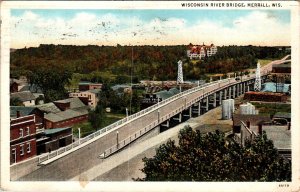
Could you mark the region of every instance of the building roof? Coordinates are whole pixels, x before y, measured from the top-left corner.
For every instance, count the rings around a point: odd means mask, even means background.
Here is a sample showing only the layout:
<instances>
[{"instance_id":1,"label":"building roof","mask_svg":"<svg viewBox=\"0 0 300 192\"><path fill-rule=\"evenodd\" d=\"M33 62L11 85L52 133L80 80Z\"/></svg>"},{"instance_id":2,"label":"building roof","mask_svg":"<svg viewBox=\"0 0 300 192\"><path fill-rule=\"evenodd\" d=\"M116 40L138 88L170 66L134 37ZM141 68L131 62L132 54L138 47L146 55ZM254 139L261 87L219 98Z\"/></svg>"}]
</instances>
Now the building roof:
<instances>
[{"instance_id":1,"label":"building roof","mask_svg":"<svg viewBox=\"0 0 300 192\"><path fill-rule=\"evenodd\" d=\"M87 106L77 97L73 97L75 98L69 98L67 99L54 101L54 103L70 103L70 109L72 109Z\"/></svg>"},{"instance_id":2,"label":"building roof","mask_svg":"<svg viewBox=\"0 0 300 192\"><path fill-rule=\"evenodd\" d=\"M19 92L11 93L11 98L17 98L21 100L23 102L33 100L35 100L35 98L33 94L29 91L22 91L24 92Z\"/></svg>"},{"instance_id":3,"label":"building roof","mask_svg":"<svg viewBox=\"0 0 300 192\"><path fill-rule=\"evenodd\" d=\"M269 116L253 115L236 114L234 114L233 117L233 126L241 126L241 121L245 122L243 123L250 122L250 125L254 125L255 126L261 124L259 123L270 122L271 120Z\"/></svg>"},{"instance_id":4,"label":"building roof","mask_svg":"<svg viewBox=\"0 0 300 192\"><path fill-rule=\"evenodd\" d=\"M268 139L272 140L274 144L274 146L278 149L291 149L291 131L289 130L286 129L288 128L281 126L263 126L263 131L265 131L267 135Z\"/></svg>"},{"instance_id":5,"label":"building roof","mask_svg":"<svg viewBox=\"0 0 300 192\"><path fill-rule=\"evenodd\" d=\"M85 91L86 92L95 93L96 94L100 92L102 90L100 89L93 89Z\"/></svg>"},{"instance_id":6,"label":"building roof","mask_svg":"<svg viewBox=\"0 0 300 192\"><path fill-rule=\"evenodd\" d=\"M88 113L87 109L86 111L78 111L70 109L67 109L69 110L59 112L57 113L52 113L46 114L44 118L52 122L58 122L63 121L74 118L88 114Z\"/></svg>"},{"instance_id":7,"label":"building roof","mask_svg":"<svg viewBox=\"0 0 300 192\"><path fill-rule=\"evenodd\" d=\"M81 81L80 80L79 85L103 85L100 83L95 83L87 81Z\"/></svg>"},{"instance_id":8,"label":"building roof","mask_svg":"<svg viewBox=\"0 0 300 192\"><path fill-rule=\"evenodd\" d=\"M46 113L54 113L61 112L61 110L53 103L47 103L43 104L34 106L36 107L42 111Z\"/></svg>"},{"instance_id":9,"label":"building roof","mask_svg":"<svg viewBox=\"0 0 300 192\"><path fill-rule=\"evenodd\" d=\"M111 87L114 91L116 90L128 88L132 88L131 87L130 85L121 84L117 84L119 85L115 85Z\"/></svg>"},{"instance_id":10,"label":"building roof","mask_svg":"<svg viewBox=\"0 0 300 192\"><path fill-rule=\"evenodd\" d=\"M20 90L21 91L29 91L33 93L43 93L41 89L41 88L34 84L30 85L32 84L26 84L28 85L24 85Z\"/></svg>"},{"instance_id":11,"label":"building roof","mask_svg":"<svg viewBox=\"0 0 300 192\"><path fill-rule=\"evenodd\" d=\"M290 119L291 117L291 113L277 112L274 116L274 118L283 118Z\"/></svg>"},{"instance_id":12,"label":"building roof","mask_svg":"<svg viewBox=\"0 0 300 192\"><path fill-rule=\"evenodd\" d=\"M16 117L17 115L17 111L19 111L21 116L25 116L29 115L36 109L37 109L36 107L32 107L16 106L10 106L10 117Z\"/></svg>"},{"instance_id":13,"label":"building roof","mask_svg":"<svg viewBox=\"0 0 300 192\"><path fill-rule=\"evenodd\" d=\"M56 133L61 132L68 129L71 129L71 127L67 127L65 128L59 128L49 129L45 129L44 133L46 134L44 135L48 135Z\"/></svg>"},{"instance_id":14,"label":"building roof","mask_svg":"<svg viewBox=\"0 0 300 192\"><path fill-rule=\"evenodd\" d=\"M289 62L287 63L279 64L271 66L274 68L291 68L291 62Z\"/></svg>"},{"instance_id":15,"label":"building roof","mask_svg":"<svg viewBox=\"0 0 300 192\"><path fill-rule=\"evenodd\" d=\"M178 94L180 91L176 88L171 88L169 91L165 90L155 93L156 96L163 99L163 100L173 96L174 95Z\"/></svg>"}]
</instances>

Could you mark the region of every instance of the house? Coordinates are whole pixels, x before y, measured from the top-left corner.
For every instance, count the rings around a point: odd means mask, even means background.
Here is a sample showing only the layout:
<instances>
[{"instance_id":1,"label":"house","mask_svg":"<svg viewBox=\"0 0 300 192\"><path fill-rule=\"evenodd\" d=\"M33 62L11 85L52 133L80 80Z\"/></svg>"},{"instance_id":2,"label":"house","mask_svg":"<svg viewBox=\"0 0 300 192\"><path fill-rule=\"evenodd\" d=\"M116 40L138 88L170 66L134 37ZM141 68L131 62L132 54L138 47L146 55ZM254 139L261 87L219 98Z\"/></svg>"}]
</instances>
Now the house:
<instances>
[{"instance_id":1,"label":"house","mask_svg":"<svg viewBox=\"0 0 300 192\"><path fill-rule=\"evenodd\" d=\"M37 153L38 155L42 153L49 152L56 150L60 148L68 145L72 143L73 134L72 133L72 128L70 127L65 127L67 128L63 128L45 129L45 131L37 139Z\"/></svg>"},{"instance_id":2,"label":"house","mask_svg":"<svg viewBox=\"0 0 300 192\"><path fill-rule=\"evenodd\" d=\"M204 42L203 45L197 45L189 44L187 52L187 56L191 59L201 59L207 56L208 57L209 57L216 54L217 52L217 48L214 44L208 45L204 45Z\"/></svg>"},{"instance_id":3,"label":"house","mask_svg":"<svg viewBox=\"0 0 300 192\"><path fill-rule=\"evenodd\" d=\"M48 113L54 113L61 112L61 111L55 104L51 102L52 103L47 103L34 106L43 112L47 114Z\"/></svg>"},{"instance_id":4,"label":"house","mask_svg":"<svg viewBox=\"0 0 300 192\"><path fill-rule=\"evenodd\" d=\"M241 125L241 128L239 133L234 133L234 137L233 137L235 141L243 146L245 145L245 141L248 140L252 141L256 136L261 135L263 131L266 133L268 139L272 140L275 148L278 150L279 154L283 156L285 158L291 160L291 133L290 129L286 126L266 125L264 125L260 124L258 133L253 127L251 127L250 123L245 123L244 121L240 121Z\"/></svg>"},{"instance_id":5,"label":"house","mask_svg":"<svg viewBox=\"0 0 300 192\"><path fill-rule=\"evenodd\" d=\"M34 95L35 99L40 98L39 101L40 102L36 104L43 104L44 102L44 95L41 88L38 86L34 84L27 84L23 86L19 91L19 92L28 91L29 91Z\"/></svg>"},{"instance_id":6,"label":"house","mask_svg":"<svg viewBox=\"0 0 300 192\"><path fill-rule=\"evenodd\" d=\"M16 98L20 100L22 102L24 106L31 106L35 105L35 98L33 94L29 91L22 91L24 92L19 92L11 93L10 96L12 98Z\"/></svg>"},{"instance_id":7,"label":"house","mask_svg":"<svg viewBox=\"0 0 300 192\"><path fill-rule=\"evenodd\" d=\"M79 123L87 121L88 117L88 110L86 109L79 110L67 109L67 110L56 113L50 113L45 115L45 127L46 129L50 129L64 127L68 127L73 125Z\"/></svg>"},{"instance_id":8,"label":"house","mask_svg":"<svg viewBox=\"0 0 300 192\"><path fill-rule=\"evenodd\" d=\"M30 115L29 115L17 117L10 120L10 164L17 163L21 161L23 161L29 158L36 156L37 152L36 151L36 118L34 114Z\"/></svg>"},{"instance_id":9,"label":"house","mask_svg":"<svg viewBox=\"0 0 300 192\"><path fill-rule=\"evenodd\" d=\"M126 85L122 84L120 85L115 85L111 87L113 91L117 92L117 94L121 95L120 94L128 93L128 94L132 92L132 87L130 85Z\"/></svg>"},{"instance_id":10,"label":"house","mask_svg":"<svg viewBox=\"0 0 300 192\"><path fill-rule=\"evenodd\" d=\"M32 107L16 106L10 106L10 118L13 119L22 117L31 115L35 115L35 125L37 130L43 129L44 127L44 112L40 110L36 107Z\"/></svg>"},{"instance_id":11,"label":"house","mask_svg":"<svg viewBox=\"0 0 300 192\"><path fill-rule=\"evenodd\" d=\"M10 93L13 93L18 92L18 83L14 81L12 80L14 79L10 79Z\"/></svg>"},{"instance_id":12,"label":"house","mask_svg":"<svg viewBox=\"0 0 300 192\"><path fill-rule=\"evenodd\" d=\"M252 114L248 115L250 114L244 115L246 114L234 114L233 117L233 133L240 133L241 131L242 121L249 127L254 131L257 133L259 132L259 126L266 123L271 122L271 118L268 116L264 116Z\"/></svg>"},{"instance_id":13,"label":"house","mask_svg":"<svg viewBox=\"0 0 300 192\"><path fill-rule=\"evenodd\" d=\"M102 84L100 83L94 83L86 81L82 81L80 82L79 83L79 91L85 91L95 89L100 89L102 88Z\"/></svg>"},{"instance_id":14,"label":"house","mask_svg":"<svg viewBox=\"0 0 300 192\"><path fill-rule=\"evenodd\" d=\"M89 108L78 98L76 97L74 98L70 98L61 100L53 101L54 104L62 111L64 111L68 109L71 109L83 107Z\"/></svg>"},{"instance_id":15,"label":"house","mask_svg":"<svg viewBox=\"0 0 300 192\"><path fill-rule=\"evenodd\" d=\"M56 112L50 112L46 114L44 118L45 120L45 128L47 129L68 127L81 122L87 121L88 117L88 111L89 107L84 104L79 98L75 97L76 98L71 98L62 100L54 101L53 103L59 110L58 112L56 108L51 108L56 110L54 111Z\"/></svg>"},{"instance_id":16,"label":"house","mask_svg":"<svg viewBox=\"0 0 300 192\"><path fill-rule=\"evenodd\" d=\"M180 91L176 88L172 88L169 90L164 90L156 93L150 94L145 94L144 97L141 102L141 109L144 109L150 106L162 101L179 93Z\"/></svg>"},{"instance_id":17,"label":"house","mask_svg":"<svg viewBox=\"0 0 300 192\"><path fill-rule=\"evenodd\" d=\"M282 93L263 92L258 92L248 91L250 92L246 92L244 96L244 100L253 101L258 101L275 102L286 102L288 98L288 96L286 94Z\"/></svg>"},{"instance_id":18,"label":"house","mask_svg":"<svg viewBox=\"0 0 300 192\"><path fill-rule=\"evenodd\" d=\"M97 104L99 100L99 92L102 90L98 89L93 89L91 90L80 92L69 93L69 97L73 98L76 97L80 98L80 100L84 103L88 105L92 108L96 108Z\"/></svg>"}]
</instances>

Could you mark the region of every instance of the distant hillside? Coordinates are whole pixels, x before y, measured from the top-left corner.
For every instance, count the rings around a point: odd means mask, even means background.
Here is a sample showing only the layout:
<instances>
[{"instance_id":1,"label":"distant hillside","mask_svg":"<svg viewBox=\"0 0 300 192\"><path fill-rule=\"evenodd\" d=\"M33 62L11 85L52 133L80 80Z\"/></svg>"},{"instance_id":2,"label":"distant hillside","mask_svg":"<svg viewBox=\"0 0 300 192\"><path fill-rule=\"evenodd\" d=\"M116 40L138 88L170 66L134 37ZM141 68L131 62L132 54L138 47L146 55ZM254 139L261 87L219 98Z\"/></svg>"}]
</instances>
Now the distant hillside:
<instances>
[{"instance_id":1,"label":"distant hillside","mask_svg":"<svg viewBox=\"0 0 300 192\"><path fill-rule=\"evenodd\" d=\"M251 67L255 67L257 59L274 58L279 58L285 54L285 49L281 49L273 47L237 46L228 46L218 47L218 53L214 56L210 57L198 62L190 62L186 55L187 46L183 45L173 46L116 46L96 46L92 45L86 46L56 45L41 45L36 48L27 48L11 51L11 76L15 77L21 74L25 74L38 68L49 67L70 71L71 73L88 74L97 70L101 74L111 75L120 79L125 78L123 81L127 81L131 73L135 77L134 81L138 81L142 79L171 80L175 80L177 75L177 63L180 59L184 61L183 66L184 78L193 79L199 79L201 75L208 73L224 73L232 71L237 71ZM132 65L133 71L130 70Z\"/></svg>"}]
</instances>

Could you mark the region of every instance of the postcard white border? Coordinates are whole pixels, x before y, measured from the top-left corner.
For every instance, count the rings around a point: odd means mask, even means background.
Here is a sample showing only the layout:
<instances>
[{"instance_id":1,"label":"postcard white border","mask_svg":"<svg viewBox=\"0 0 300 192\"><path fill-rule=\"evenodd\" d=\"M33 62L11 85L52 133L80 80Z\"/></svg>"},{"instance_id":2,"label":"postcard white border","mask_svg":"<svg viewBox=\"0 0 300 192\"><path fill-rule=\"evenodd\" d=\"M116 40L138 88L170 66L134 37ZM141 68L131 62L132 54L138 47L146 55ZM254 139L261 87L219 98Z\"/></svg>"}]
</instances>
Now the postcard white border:
<instances>
[{"instance_id":1,"label":"postcard white border","mask_svg":"<svg viewBox=\"0 0 300 192\"><path fill-rule=\"evenodd\" d=\"M248 8L230 8L226 7L216 8L209 7L197 8L185 8L181 7L181 1L136 1L120 1L98 2L89 1L85 2L73 2L51 1L45 2L27 1L6 1L1 3L1 74L1 87L0 91L1 95L1 152L1 189L12 191L77 191L81 190L86 191L231 191L299 191L300 169L299 157L300 151L299 132L300 102L299 98L300 92L299 82L300 78L299 53L299 3L295 1L253 1L263 3L281 3L282 7L278 8L252 8L256 10L265 9L287 9L291 11L291 26L292 34L291 38L292 54L292 149L292 163L293 169L292 182L272 182L268 183L256 182L235 182L231 183L221 182L90 182L83 188L79 182L13 182L9 181L10 176L9 165L9 84L9 58L10 38L9 27L10 9L14 8L31 9L194 9L212 9L216 10L220 9L250 9ZM289 184L289 187L279 187L279 184ZM225 3L228 2L232 3L241 1L221 1ZM200 1L202 3L206 2L211 3L211 1ZM188 1L195 2L199 3L199 1Z\"/></svg>"}]
</instances>

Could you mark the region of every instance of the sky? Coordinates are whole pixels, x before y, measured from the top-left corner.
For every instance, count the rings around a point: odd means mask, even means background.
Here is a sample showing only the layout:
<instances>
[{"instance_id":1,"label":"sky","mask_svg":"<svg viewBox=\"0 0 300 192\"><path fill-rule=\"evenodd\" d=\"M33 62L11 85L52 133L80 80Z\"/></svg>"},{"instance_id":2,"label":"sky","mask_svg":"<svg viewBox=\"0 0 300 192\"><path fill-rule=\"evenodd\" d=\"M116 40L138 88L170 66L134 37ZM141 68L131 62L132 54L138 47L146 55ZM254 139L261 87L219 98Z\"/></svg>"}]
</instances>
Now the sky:
<instances>
[{"instance_id":1,"label":"sky","mask_svg":"<svg viewBox=\"0 0 300 192\"><path fill-rule=\"evenodd\" d=\"M11 28L11 48L37 47L41 44L85 45L143 45L186 45L190 43L195 44L209 44L213 43L218 46L227 45L248 45L273 46L285 46L290 45L291 31L290 10L207 10L203 9L195 10L95 10L88 9L84 10L42 9L13 9L11 12L11 18L10 22Z\"/></svg>"}]
</instances>

